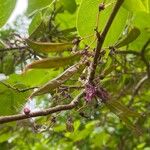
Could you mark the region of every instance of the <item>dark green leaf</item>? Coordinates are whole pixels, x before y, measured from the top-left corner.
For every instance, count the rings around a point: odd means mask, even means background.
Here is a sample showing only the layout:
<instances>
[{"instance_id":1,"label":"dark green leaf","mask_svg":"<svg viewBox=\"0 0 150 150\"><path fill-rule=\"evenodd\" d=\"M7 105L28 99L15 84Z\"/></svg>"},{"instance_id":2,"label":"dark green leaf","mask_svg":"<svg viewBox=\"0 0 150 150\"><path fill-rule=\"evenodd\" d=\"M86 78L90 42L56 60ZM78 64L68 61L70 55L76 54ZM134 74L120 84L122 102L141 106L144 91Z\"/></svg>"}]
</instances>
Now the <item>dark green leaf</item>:
<instances>
[{"instance_id":1,"label":"dark green leaf","mask_svg":"<svg viewBox=\"0 0 150 150\"><path fill-rule=\"evenodd\" d=\"M77 7L76 2L75 0L61 0L61 2L66 10L67 10L71 13L74 13L75 12Z\"/></svg>"},{"instance_id":2,"label":"dark green leaf","mask_svg":"<svg viewBox=\"0 0 150 150\"><path fill-rule=\"evenodd\" d=\"M77 28L78 32L81 37L85 37L89 36L93 34L94 36L94 30L96 26L98 12L98 8L100 3L104 1L100 0L102 1L92 0L82 0L78 13L77 24ZM117 14L113 22L105 40L104 46L109 46L115 43L118 38L123 31L125 26L128 13L124 8L121 8ZM113 1L107 1L108 4L110 4L110 6L107 6L104 10L100 12L99 19L99 31L102 31L112 11L112 9L114 6L115 5L110 3ZM93 38L88 38L90 39L86 40L86 43L89 44L95 39Z\"/></svg>"},{"instance_id":3,"label":"dark green leaf","mask_svg":"<svg viewBox=\"0 0 150 150\"><path fill-rule=\"evenodd\" d=\"M0 84L0 104L1 106L5 106L6 107L1 107L0 111L0 115L8 115L16 113L20 111L21 111L22 107L26 101L26 100L29 95L29 93L27 92L19 92L10 88L7 87L1 83ZM6 83L7 85L7 81L3 81ZM22 85L22 88L26 87ZM19 85L15 85L15 87L17 86Z\"/></svg>"},{"instance_id":4,"label":"dark green leaf","mask_svg":"<svg viewBox=\"0 0 150 150\"><path fill-rule=\"evenodd\" d=\"M137 39L140 34L140 30L137 28L135 27L131 29L131 30L127 35L127 36L122 39L116 44L115 45L116 48L119 48L127 45Z\"/></svg>"},{"instance_id":5,"label":"dark green leaf","mask_svg":"<svg viewBox=\"0 0 150 150\"><path fill-rule=\"evenodd\" d=\"M29 14L34 13L38 10L42 9L47 6L51 4L52 0L29 0L28 2L28 6L27 13Z\"/></svg>"},{"instance_id":6,"label":"dark green leaf","mask_svg":"<svg viewBox=\"0 0 150 150\"><path fill-rule=\"evenodd\" d=\"M3 72L5 75L9 75L13 73L15 69L14 62L15 62L14 57L12 54L10 54L6 56L3 61Z\"/></svg>"},{"instance_id":7,"label":"dark green leaf","mask_svg":"<svg viewBox=\"0 0 150 150\"><path fill-rule=\"evenodd\" d=\"M32 34L33 34L40 25L42 22L42 13L41 12L37 12L34 16L31 23L30 23L28 31L30 36Z\"/></svg>"},{"instance_id":8,"label":"dark green leaf","mask_svg":"<svg viewBox=\"0 0 150 150\"><path fill-rule=\"evenodd\" d=\"M15 8L16 0L0 0L0 27L1 27L6 23L10 16L14 8Z\"/></svg>"}]
</instances>

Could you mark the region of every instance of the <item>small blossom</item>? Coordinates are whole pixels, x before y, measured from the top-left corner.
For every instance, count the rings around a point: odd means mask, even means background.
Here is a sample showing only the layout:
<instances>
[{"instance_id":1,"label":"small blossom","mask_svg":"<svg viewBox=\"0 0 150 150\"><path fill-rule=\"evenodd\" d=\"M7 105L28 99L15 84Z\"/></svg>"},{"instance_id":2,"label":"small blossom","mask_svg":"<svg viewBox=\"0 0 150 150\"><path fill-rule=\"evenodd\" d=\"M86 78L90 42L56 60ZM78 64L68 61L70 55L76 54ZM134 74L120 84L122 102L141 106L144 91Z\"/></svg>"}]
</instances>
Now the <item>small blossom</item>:
<instances>
[{"instance_id":1,"label":"small blossom","mask_svg":"<svg viewBox=\"0 0 150 150\"><path fill-rule=\"evenodd\" d=\"M96 92L97 88L94 86L88 83L87 85L86 83L85 90L86 95L85 98L87 102L88 102L92 100L92 98L96 96Z\"/></svg>"},{"instance_id":2,"label":"small blossom","mask_svg":"<svg viewBox=\"0 0 150 150\"><path fill-rule=\"evenodd\" d=\"M25 107L24 110L23 110L26 115L29 115L30 111L31 110L27 107Z\"/></svg>"}]
</instances>

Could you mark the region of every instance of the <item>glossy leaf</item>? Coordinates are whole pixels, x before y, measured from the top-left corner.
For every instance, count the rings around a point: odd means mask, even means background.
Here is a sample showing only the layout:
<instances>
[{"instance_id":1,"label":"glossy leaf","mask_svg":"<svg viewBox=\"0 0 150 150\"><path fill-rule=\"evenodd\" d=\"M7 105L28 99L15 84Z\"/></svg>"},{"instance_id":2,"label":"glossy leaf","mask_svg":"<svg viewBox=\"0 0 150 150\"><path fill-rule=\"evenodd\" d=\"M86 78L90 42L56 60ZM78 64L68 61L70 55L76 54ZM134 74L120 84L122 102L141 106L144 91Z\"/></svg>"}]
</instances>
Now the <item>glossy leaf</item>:
<instances>
[{"instance_id":1,"label":"glossy leaf","mask_svg":"<svg viewBox=\"0 0 150 150\"><path fill-rule=\"evenodd\" d=\"M74 28L76 25L76 13L71 14L66 11L63 12L65 13L61 13L56 16L56 23L59 24L61 29L63 29Z\"/></svg>"},{"instance_id":2,"label":"glossy leaf","mask_svg":"<svg viewBox=\"0 0 150 150\"><path fill-rule=\"evenodd\" d=\"M57 68L66 66L72 63L77 60L82 56L78 54L75 54L70 56L64 57L58 57L48 58L40 60L35 61L25 67L25 72L30 69L42 69L53 68Z\"/></svg>"},{"instance_id":3,"label":"glossy leaf","mask_svg":"<svg viewBox=\"0 0 150 150\"><path fill-rule=\"evenodd\" d=\"M142 1L144 0L125 0L123 6L125 8L128 10L133 12L142 11L148 12L147 7L147 5L146 7Z\"/></svg>"},{"instance_id":4,"label":"glossy leaf","mask_svg":"<svg viewBox=\"0 0 150 150\"><path fill-rule=\"evenodd\" d=\"M58 52L62 52L70 49L73 45L72 43L54 43L40 42L31 41L30 39L25 40L27 41L28 46L34 50L34 51L44 53Z\"/></svg>"},{"instance_id":5,"label":"glossy leaf","mask_svg":"<svg viewBox=\"0 0 150 150\"><path fill-rule=\"evenodd\" d=\"M70 67L61 74L59 75L55 78L51 80L47 83L41 87L36 91L32 93L30 97L31 97L31 98L35 96L44 94L52 92L52 91L68 80L79 71L82 69L84 69L84 64L80 63L76 64Z\"/></svg>"},{"instance_id":6,"label":"glossy leaf","mask_svg":"<svg viewBox=\"0 0 150 150\"><path fill-rule=\"evenodd\" d=\"M29 0L28 3L28 7L27 12L28 14L32 14L41 9L51 4L52 0Z\"/></svg>"},{"instance_id":7,"label":"glossy leaf","mask_svg":"<svg viewBox=\"0 0 150 150\"><path fill-rule=\"evenodd\" d=\"M35 69L31 70L27 72L23 75L19 74L12 74L10 75L8 80L6 81L13 85L14 84L23 84L27 86L28 87L36 87L43 84L56 76L62 72L62 69L56 69L58 70L54 69L56 70L52 69L46 69L44 70Z\"/></svg>"},{"instance_id":8,"label":"glossy leaf","mask_svg":"<svg viewBox=\"0 0 150 150\"><path fill-rule=\"evenodd\" d=\"M16 0L0 0L0 27L1 27L6 23L10 16L14 8L15 8Z\"/></svg>"},{"instance_id":9,"label":"glossy leaf","mask_svg":"<svg viewBox=\"0 0 150 150\"><path fill-rule=\"evenodd\" d=\"M150 1L148 0L142 0L142 2L145 7L147 11L147 13L150 13Z\"/></svg>"},{"instance_id":10,"label":"glossy leaf","mask_svg":"<svg viewBox=\"0 0 150 150\"><path fill-rule=\"evenodd\" d=\"M75 12L77 7L76 2L75 0L61 0L61 2L66 10L71 13L74 13Z\"/></svg>"},{"instance_id":11,"label":"glossy leaf","mask_svg":"<svg viewBox=\"0 0 150 150\"><path fill-rule=\"evenodd\" d=\"M102 1L94 0L82 0L78 13L77 24L77 28L78 32L81 37L86 37L90 35L94 34L94 30L96 26L98 12L98 8L100 3L104 1L100 0ZM115 43L115 42L123 31L125 26L128 13L124 8L121 8L117 14L111 26L104 43L104 46L109 46ZM107 6L104 10L100 12L99 19L99 31L102 31L112 11L114 5L115 4L110 4L112 1L108 1L105 3L110 5L111 6ZM93 38L86 40L86 43L89 44L95 39Z\"/></svg>"},{"instance_id":12,"label":"glossy leaf","mask_svg":"<svg viewBox=\"0 0 150 150\"><path fill-rule=\"evenodd\" d=\"M147 29L143 29L142 31L141 29L141 33L139 37L129 45L129 48L133 50L140 51L143 46L150 37L150 33Z\"/></svg>"},{"instance_id":13,"label":"glossy leaf","mask_svg":"<svg viewBox=\"0 0 150 150\"><path fill-rule=\"evenodd\" d=\"M119 48L129 44L130 43L137 39L140 34L140 30L137 28L135 27L131 29L131 30L127 35L127 36L122 39L116 44L115 45L116 48Z\"/></svg>"},{"instance_id":14,"label":"glossy leaf","mask_svg":"<svg viewBox=\"0 0 150 150\"><path fill-rule=\"evenodd\" d=\"M31 35L32 35L40 25L42 22L42 13L41 12L37 12L34 16L31 23L30 23L28 31L30 36Z\"/></svg>"},{"instance_id":15,"label":"glossy leaf","mask_svg":"<svg viewBox=\"0 0 150 150\"><path fill-rule=\"evenodd\" d=\"M150 19L150 12L149 14L144 12L136 12L133 19L133 26L135 26L140 29L141 34L138 37L138 38L131 43L130 42L129 49L130 49L138 51L140 51L143 46L145 43L150 37L150 23L149 25Z\"/></svg>"}]
</instances>

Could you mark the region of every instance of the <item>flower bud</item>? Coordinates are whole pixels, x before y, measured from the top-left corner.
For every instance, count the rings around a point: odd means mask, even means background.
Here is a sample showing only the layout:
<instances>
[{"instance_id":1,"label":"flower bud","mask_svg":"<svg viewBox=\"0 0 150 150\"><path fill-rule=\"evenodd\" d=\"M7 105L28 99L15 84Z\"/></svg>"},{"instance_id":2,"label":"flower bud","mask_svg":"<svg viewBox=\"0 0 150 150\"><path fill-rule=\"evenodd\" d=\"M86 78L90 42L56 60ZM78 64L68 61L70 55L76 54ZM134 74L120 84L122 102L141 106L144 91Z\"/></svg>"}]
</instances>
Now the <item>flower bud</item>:
<instances>
[{"instance_id":1,"label":"flower bud","mask_svg":"<svg viewBox=\"0 0 150 150\"><path fill-rule=\"evenodd\" d=\"M25 115L29 115L30 113L30 109L27 107L25 107L24 110L23 110Z\"/></svg>"},{"instance_id":2,"label":"flower bud","mask_svg":"<svg viewBox=\"0 0 150 150\"><path fill-rule=\"evenodd\" d=\"M106 9L105 8L105 4L103 3L102 2L99 6L99 11Z\"/></svg>"}]
</instances>

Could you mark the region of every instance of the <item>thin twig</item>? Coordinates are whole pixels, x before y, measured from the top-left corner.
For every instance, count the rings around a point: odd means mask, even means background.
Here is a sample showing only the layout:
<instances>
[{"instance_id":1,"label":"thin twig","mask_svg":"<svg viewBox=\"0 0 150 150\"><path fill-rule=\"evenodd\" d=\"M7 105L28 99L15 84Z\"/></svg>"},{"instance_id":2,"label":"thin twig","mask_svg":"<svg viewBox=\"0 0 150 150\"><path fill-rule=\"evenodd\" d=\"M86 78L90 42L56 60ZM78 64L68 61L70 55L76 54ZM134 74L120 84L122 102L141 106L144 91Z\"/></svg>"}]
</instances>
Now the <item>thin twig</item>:
<instances>
[{"instance_id":1,"label":"thin twig","mask_svg":"<svg viewBox=\"0 0 150 150\"><path fill-rule=\"evenodd\" d=\"M15 87L8 83L6 83L2 81L0 81L0 83L7 87L8 88L9 88L18 92L24 92L35 89L36 88L40 88L38 87L33 87L21 89Z\"/></svg>"},{"instance_id":2,"label":"thin twig","mask_svg":"<svg viewBox=\"0 0 150 150\"><path fill-rule=\"evenodd\" d=\"M79 101L83 96L84 95L84 91L81 91L83 92L79 92L81 93L75 97L73 101L71 101L71 103L64 105L60 105L50 108L42 110L29 113L29 115L21 114L6 116L4 116L0 117L0 124L6 123L14 121L21 120L29 118L41 116L45 116L53 113L60 112L58 111L70 110L74 108L78 105Z\"/></svg>"},{"instance_id":3,"label":"thin twig","mask_svg":"<svg viewBox=\"0 0 150 150\"><path fill-rule=\"evenodd\" d=\"M130 50L126 51L122 50L118 50L114 52L117 54L123 55L122 54L124 55L131 54L138 56L140 56L140 53L135 51Z\"/></svg>"},{"instance_id":4,"label":"thin twig","mask_svg":"<svg viewBox=\"0 0 150 150\"><path fill-rule=\"evenodd\" d=\"M95 72L97 65L98 60L100 56L100 52L102 47L107 34L116 15L119 10L119 9L124 1L125 0L117 0L117 1L109 18L104 28L104 30L103 30L101 35L100 36L97 31L97 41L96 51L95 53L93 62L91 64L91 68L89 77L88 81L90 82L94 82L93 81L95 74Z\"/></svg>"},{"instance_id":5,"label":"thin twig","mask_svg":"<svg viewBox=\"0 0 150 150\"><path fill-rule=\"evenodd\" d=\"M147 74L146 76L145 76L138 82L133 91L132 97L131 98L128 104L128 108L129 107L134 103L134 98L138 93L140 89L144 83L148 78Z\"/></svg>"},{"instance_id":6,"label":"thin twig","mask_svg":"<svg viewBox=\"0 0 150 150\"><path fill-rule=\"evenodd\" d=\"M145 56L145 51L148 46L150 43L150 39L148 39L146 43L144 45L141 50L141 58L144 63L145 63L148 76L149 80L150 78L150 65L148 61Z\"/></svg>"},{"instance_id":7,"label":"thin twig","mask_svg":"<svg viewBox=\"0 0 150 150\"><path fill-rule=\"evenodd\" d=\"M85 86L81 86L71 85L61 85L60 88L75 89L81 89L85 88Z\"/></svg>"},{"instance_id":8,"label":"thin twig","mask_svg":"<svg viewBox=\"0 0 150 150\"><path fill-rule=\"evenodd\" d=\"M83 70L85 67L85 65L86 61L82 59L80 62L73 65L68 68L63 72L55 78L51 80L47 83L42 86L32 93L31 92L30 98L32 98L39 95L45 94L51 92L52 92L59 87L65 82L69 79L76 73L81 69Z\"/></svg>"},{"instance_id":9,"label":"thin twig","mask_svg":"<svg viewBox=\"0 0 150 150\"><path fill-rule=\"evenodd\" d=\"M18 47L13 47L5 48L1 48L0 51L1 52L11 51L21 49L25 49L29 47L27 46L16 46Z\"/></svg>"},{"instance_id":10,"label":"thin twig","mask_svg":"<svg viewBox=\"0 0 150 150\"><path fill-rule=\"evenodd\" d=\"M32 87L28 88L20 89L17 88L18 91L20 92L24 92L35 89L35 88L39 88L37 85L36 87Z\"/></svg>"}]
</instances>

